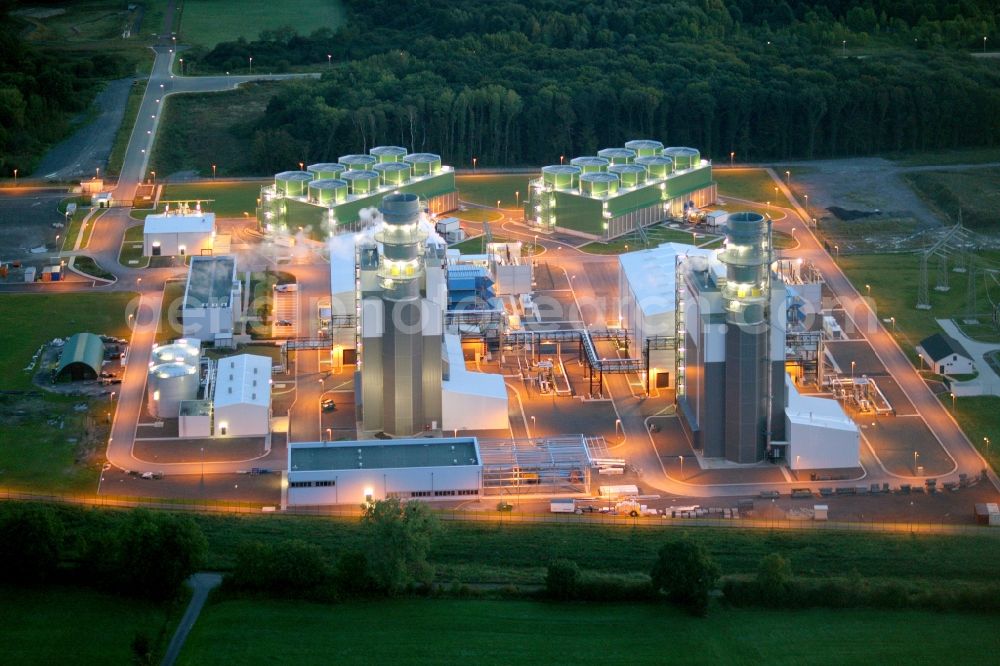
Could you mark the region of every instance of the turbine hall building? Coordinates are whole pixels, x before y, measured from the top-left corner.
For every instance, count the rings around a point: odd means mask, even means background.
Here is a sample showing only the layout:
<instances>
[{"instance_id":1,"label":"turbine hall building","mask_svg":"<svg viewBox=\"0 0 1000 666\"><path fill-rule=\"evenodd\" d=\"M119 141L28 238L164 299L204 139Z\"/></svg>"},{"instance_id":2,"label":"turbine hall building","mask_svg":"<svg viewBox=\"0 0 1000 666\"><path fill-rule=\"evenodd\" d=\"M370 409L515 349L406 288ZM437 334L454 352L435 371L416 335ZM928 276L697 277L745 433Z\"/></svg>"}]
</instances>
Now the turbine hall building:
<instances>
[{"instance_id":1,"label":"turbine hall building","mask_svg":"<svg viewBox=\"0 0 1000 666\"><path fill-rule=\"evenodd\" d=\"M385 195L396 193L416 194L433 214L457 209L458 199L454 169L441 163L440 155L428 153L409 153L405 148L394 146L379 146L371 149L368 154L341 155L337 163L322 163L310 165L303 171L286 171L275 175L274 184L262 187L257 213L258 221L264 229L281 231L296 230L301 227L315 238L324 238L359 222L361 210L377 208Z\"/></svg>"},{"instance_id":2,"label":"turbine hall building","mask_svg":"<svg viewBox=\"0 0 1000 666\"><path fill-rule=\"evenodd\" d=\"M530 182L524 212L526 221L542 232L562 231L598 240L610 239L682 214L690 207L703 207L716 201L717 185L712 179L712 167L709 161L702 159L697 149L684 147L664 147L660 141L634 140L626 143L624 147L599 150L597 155L572 158L569 163L543 167L540 177Z\"/></svg>"}]
</instances>

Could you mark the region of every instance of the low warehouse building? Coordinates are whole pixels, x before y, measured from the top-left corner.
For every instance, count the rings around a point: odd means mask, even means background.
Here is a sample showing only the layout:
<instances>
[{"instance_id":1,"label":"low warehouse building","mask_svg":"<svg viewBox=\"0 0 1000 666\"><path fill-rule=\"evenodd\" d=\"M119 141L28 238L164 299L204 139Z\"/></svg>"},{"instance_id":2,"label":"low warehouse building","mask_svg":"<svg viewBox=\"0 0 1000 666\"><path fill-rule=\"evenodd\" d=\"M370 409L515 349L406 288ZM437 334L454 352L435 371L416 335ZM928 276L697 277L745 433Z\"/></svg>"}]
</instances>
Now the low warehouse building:
<instances>
[{"instance_id":1,"label":"low warehouse building","mask_svg":"<svg viewBox=\"0 0 1000 666\"><path fill-rule=\"evenodd\" d=\"M155 256L179 256L212 254L216 231L214 213L203 212L198 208L193 210L184 207L174 210L166 210L163 214L149 215L145 220L143 228L143 255L148 257Z\"/></svg>"},{"instance_id":2,"label":"low warehouse building","mask_svg":"<svg viewBox=\"0 0 1000 666\"><path fill-rule=\"evenodd\" d=\"M79 333L70 337L64 344L55 373L55 379L84 380L97 378L103 366L104 356L104 344L100 336L92 333Z\"/></svg>"},{"instance_id":3,"label":"low warehouse building","mask_svg":"<svg viewBox=\"0 0 1000 666\"><path fill-rule=\"evenodd\" d=\"M389 498L433 500L476 499L482 492L482 466L477 439L465 438L410 439L290 444L288 448L288 477L287 506L352 504Z\"/></svg>"},{"instance_id":4,"label":"low warehouse building","mask_svg":"<svg viewBox=\"0 0 1000 666\"><path fill-rule=\"evenodd\" d=\"M232 255L206 257L194 256L190 264L182 309L183 334L184 338L196 338L202 341L220 344L231 344L236 324L240 316L242 286L237 276L236 259Z\"/></svg>"},{"instance_id":5,"label":"low warehouse building","mask_svg":"<svg viewBox=\"0 0 1000 666\"><path fill-rule=\"evenodd\" d=\"M216 437L264 436L270 433L271 366L271 357L247 354L240 354L221 359L217 362L213 393L213 411L214 433Z\"/></svg>"},{"instance_id":6,"label":"low warehouse building","mask_svg":"<svg viewBox=\"0 0 1000 666\"><path fill-rule=\"evenodd\" d=\"M502 375L477 372L467 369L459 335L444 334L445 355L442 388L442 429L446 432L457 430L507 430L509 426L507 389Z\"/></svg>"}]
</instances>

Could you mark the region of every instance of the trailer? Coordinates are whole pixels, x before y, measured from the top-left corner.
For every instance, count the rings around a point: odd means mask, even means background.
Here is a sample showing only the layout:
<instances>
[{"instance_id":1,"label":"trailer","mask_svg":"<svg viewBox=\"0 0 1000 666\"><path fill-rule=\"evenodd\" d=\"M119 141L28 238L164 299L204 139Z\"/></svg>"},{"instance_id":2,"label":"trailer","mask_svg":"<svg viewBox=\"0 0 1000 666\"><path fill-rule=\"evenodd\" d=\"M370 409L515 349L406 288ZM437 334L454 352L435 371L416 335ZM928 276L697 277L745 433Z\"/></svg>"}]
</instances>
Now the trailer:
<instances>
[{"instance_id":1,"label":"trailer","mask_svg":"<svg viewBox=\"0 0 1000 666\"><path fill-rule=\"evenodd\" d=\"M574 498L554 498L550 500L550 513L574 513L576 509L576 504Z\"/></svg>"}]
</instances>

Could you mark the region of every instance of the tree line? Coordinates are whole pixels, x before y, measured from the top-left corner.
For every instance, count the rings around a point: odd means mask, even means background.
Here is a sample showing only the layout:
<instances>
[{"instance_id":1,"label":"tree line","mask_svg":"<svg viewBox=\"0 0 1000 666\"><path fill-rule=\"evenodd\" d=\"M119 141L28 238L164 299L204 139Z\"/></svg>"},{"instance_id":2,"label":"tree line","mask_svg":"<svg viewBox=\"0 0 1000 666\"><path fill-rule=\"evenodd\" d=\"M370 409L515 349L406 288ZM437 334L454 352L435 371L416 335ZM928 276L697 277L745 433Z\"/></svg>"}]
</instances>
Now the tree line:
<instances>
[{"instance_id":1,"label":"tree line","mask_svg":"<svg viewBox=\"0 0 1000 666\"><path fill-rule=\"evenodd\" d=\"M30 173L45 148L61 139L70 131L74 117L88 108L100 82L129 75L134 65L131 59L106 53L68 49L63 50L43 49L29 43L21 36L26 24L9 13L18 4L13 0L0 0L0 177L11 177L14 168L24 177Z\"/></svg>"},{"instance_id":2,"label":"tree line","mask_svg":"<svg viewBox=\"0 0 1000 666\"><path fill-rule=\"evenodd\" d=\"M995 145L1000 141L1000 71L968 53L1000 24L998 5L986 2L843 0L839 2L766 2L762 0L681 0L677 2L579 0L571 9L558 1L464 3L459 0L365 2L348 0L348 23L336 32L323 28L305 37L285 28L263 32L258 40L221 43L210 51L188 54L199 72L242 70L252 54L256 66L277 70L298 67L321 69L322 79L287 86L273 97L263 120L249 132L260 160L283 152L291 139L302 160L318 161L388 143L441 154L448 163L467 166L475 156L480 165L541 165L645 136L700 148L705 155L726 159L734 151L740 160L829 157Z\"/></svg>"}]
</instances>

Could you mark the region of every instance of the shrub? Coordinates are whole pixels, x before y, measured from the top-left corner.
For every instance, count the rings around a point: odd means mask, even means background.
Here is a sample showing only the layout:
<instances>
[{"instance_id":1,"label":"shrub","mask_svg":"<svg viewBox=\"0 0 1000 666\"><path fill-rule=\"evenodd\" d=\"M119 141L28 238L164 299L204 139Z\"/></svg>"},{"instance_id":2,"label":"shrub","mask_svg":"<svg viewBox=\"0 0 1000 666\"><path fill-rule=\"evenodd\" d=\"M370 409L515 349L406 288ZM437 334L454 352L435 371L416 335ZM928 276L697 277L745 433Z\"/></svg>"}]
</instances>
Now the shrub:
<instances>
[{"instance_id":1,"label":"shrub","mask_svg":"<svg viewBox=\"0 0 1000 666\"><path fill-rule=\"evenodd\" d=\"M368 562L364 553L360 551L347 551L340 554L336 562L333 579L334 585L339 593L349 596L359 596L371 594L375 589L375 584L368 571Z\"/></svg>"},{"instance_id":2,"label":"shrub","mask_svg":"<svg viewBox=\"0 0 1000 666\"><path fill-rule=\"evenodd\" d=\"M6 504L0 511L0 577L6 580L22 583L34 583L44 581L56 570L62 555L64 526L50 506L29 504Z\"/></svg>"},{"instance_id":3,"label":"shrub","mask_svg":"<svg viewBox=\"0 0 1000 666\"><path fill-rule=\"evenodd\" d=\"M704 547L700 544L685 538L669 542L660 549L650 577L653 591L664 593L670 601L684 608L694 616L707 616L710 591L715 587L720 575L719 569Z\"/></svg>"},{"instance_id":4,"label":"shrub","mask_svg":"<svg viewBox=\"0 0 1000 666\"><path fill-rule=\"evenodd\" d=\"M437 519L424 503L411 501L404 504L394 498L364 504L362 520L368 542L367 571L376 587L387 594L395 594L416 583L428 584L432 581L434 570L427 560L433 537L440 529Z\"/></svg>"},{"instance_id":5,"label":"shrub","mask_svg":"<svg viewBox=\"0 0 1000 666\"><path fill-rule=\"evenodd\" d=\"M254 590L279 595L289 592L314 591L329 580L329 569L324 552L320 547L298 540L288 540L269 544L255 542L242 544L237 550L235 567L229 577L231 584L241 589Z\"/></svg>"},{"instance_id":6,"label":"shrub","mask_svg":"<svg viewBox=\"0 0 1000 666\"><path fill-rule=\"evenodd\" d=\"M548 597L559 600L568 600L577 598L580 575L580 571L576 562L569 560L561 559L553 562L548 566L545 581L545 589Z\"/></svg>"}]
</instances>

